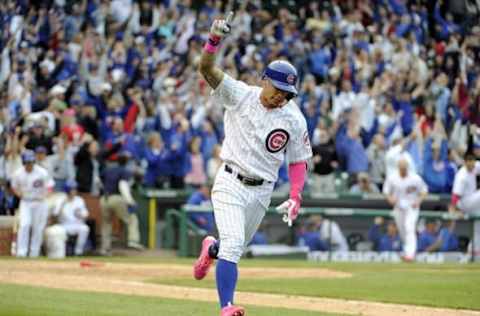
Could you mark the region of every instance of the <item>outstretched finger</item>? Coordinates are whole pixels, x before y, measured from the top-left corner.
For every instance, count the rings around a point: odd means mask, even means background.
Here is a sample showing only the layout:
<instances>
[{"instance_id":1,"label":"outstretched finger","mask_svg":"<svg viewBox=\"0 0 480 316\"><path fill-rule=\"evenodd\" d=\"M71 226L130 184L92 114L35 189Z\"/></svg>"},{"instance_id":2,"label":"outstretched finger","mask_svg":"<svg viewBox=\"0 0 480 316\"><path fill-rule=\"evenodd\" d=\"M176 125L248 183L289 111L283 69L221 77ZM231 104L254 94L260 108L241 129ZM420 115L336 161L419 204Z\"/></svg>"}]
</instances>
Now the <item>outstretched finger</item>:
<instances>
[{"instance_id":1,"label":"outstretched finger","mask_svg":"<svg viewBox=\"0 0 480 316\"><path fill-rule=\"evenodd\" d=\"M229 25L230 25L232 21L234 16L234 12L232 11L230 11L226 18L226 24Z\"/></svg>"}]
</instances>

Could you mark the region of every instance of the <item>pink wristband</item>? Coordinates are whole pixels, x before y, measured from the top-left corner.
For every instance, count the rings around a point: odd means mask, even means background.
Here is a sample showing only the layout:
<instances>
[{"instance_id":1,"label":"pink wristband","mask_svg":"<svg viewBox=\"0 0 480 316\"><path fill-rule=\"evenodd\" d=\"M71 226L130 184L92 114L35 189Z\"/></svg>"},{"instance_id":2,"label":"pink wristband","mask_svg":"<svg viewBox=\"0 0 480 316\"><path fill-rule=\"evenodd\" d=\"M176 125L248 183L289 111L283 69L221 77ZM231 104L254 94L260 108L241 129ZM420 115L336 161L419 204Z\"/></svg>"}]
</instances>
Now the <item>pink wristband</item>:
<instances>
[{"instance_id":1,"label":"pink wristband","mask_svg":"<svg viewBox=\"0 0 480 316\"><path fill-rule=\"evenodd\" d=\"M208 53L215 54L217 51L219 46L215 46L210 43L211 42L206 42L203 48L204 51Z\"/></svg>"},{"instance_id":2,"label":"pink wristband","mask_svg":"<svg viewBox=\"0 0 480 316\"><path fill-rule=\"evenodd\" d=\"M208 39L205 45L204 46L204 51L205 51L212 54L216 53L218 49L220 43L221 37L217 35L210 34Z\"/></svg>"},{"instance_id":3,"label":"pink wristband","mask_svg":"<svg viewBox=\"0 0 480 316\"><path fill-rule=\"evenodd\" d=\"M288 173L290 181L290 198L297 199L297 202L301 201L301 192L303 191L307 170L307 165L305 161L289 164L289 169Z\"/></svg>"}]
</instances>

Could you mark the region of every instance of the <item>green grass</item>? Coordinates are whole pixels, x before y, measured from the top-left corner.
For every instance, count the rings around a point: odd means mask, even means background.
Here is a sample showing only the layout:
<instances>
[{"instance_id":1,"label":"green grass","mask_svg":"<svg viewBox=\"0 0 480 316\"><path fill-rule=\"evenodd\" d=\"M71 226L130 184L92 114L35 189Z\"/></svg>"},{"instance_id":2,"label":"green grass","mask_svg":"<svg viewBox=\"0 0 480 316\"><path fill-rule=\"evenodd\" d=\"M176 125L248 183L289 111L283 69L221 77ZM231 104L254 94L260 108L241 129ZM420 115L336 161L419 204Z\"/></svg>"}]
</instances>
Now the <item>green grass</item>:
<instances>
[{"instance_id":1,"label":"green grass","mask_svg":"<svg viewBox=\"0 0 480 316\"><path fill-rule=\"evenodd\" d=\"M275 267L317 269L324 268L351 273L353 277L342 279L320 279L314 280L310 278L286 279L250 279L240 276L237 290L242 291L351 299L441 307L471 309L480 310L480 265L476 264L461 265L457 264L395 264L329 263L313 263L300 260L244 260L240 262L240 267ZM127 301L120 295L82 293L19 287L16 287L34 298L26 299L21 295L5 295L5 286L0 283L0 315L132 315L127 312L140 306L145 315L217 315L217 308L215 304L149 298L129 297ZM151 257L115 257L111 258L90 258L96 260L120 263L173 264L192 265L193 259L169 257L165 258ZM149 281L156 283L211 288L215 288L214 280L195 281L190 278L166 277ZM259 311L255 315L322 315L324 314L280 310L263 309L253 307L251 311ZM97 296L102 306L95 314L84 308L97 305ZM62 313L56 313L56 302L61 302ZM67 309L69 304L80 311L76 313ZM31 305L36 314L25 312ZM15 301L20 302L20 307L14 310ZM72 296L76 298L74 303L68 298ZM53 306L46 312L41 312L49 306ZM123 307L116 309L119 301ZM45 299L42 293L50 293ZM76 261L79 259L66 259L66 261ZM56 299L49 299L50 295ZM8 310L3 306L10 306ZM10 260L16 259L0 258Z\"/></svg>"},{"instance_id":2,"label":"green grass","mask_svg":"<svg viewBox=\"0 0 480 316\"><path fill-rule=\"evenodd\" d=\"M241 265L247 267L280 267L327 268L352 273L352 278L336 279L320 279L313 281L309 278L289 279L249 279L240 277L237 289L241 291L285 294L376 301L440 307L472 309L480 310L480 265L452 265L402 264L362 264L354 263L318 264L296 261L243 260ZM185 278L166 278L151 280L152 282L157 283L214 288L215 284L211 279L200 282Z\"/></svg>"},{"instance_id":3,"label":"green grass","mask_svg":"<svg viewBox=\"0 0 480 316\"><path fill-rule=\"evenodd\" d=\"M210 316L219 314L217 304L190 301L184 300L162 299L150 297L131 296L125 295L52 289L5 284L0 284L0 316L7 316L105 316L128 316L134 315L143 316ZM248 307L247 310L250 315L273 316L341 316L337 314L328 314L316 312L299 311L295 310Z\"/></svg>"}]
</instances>

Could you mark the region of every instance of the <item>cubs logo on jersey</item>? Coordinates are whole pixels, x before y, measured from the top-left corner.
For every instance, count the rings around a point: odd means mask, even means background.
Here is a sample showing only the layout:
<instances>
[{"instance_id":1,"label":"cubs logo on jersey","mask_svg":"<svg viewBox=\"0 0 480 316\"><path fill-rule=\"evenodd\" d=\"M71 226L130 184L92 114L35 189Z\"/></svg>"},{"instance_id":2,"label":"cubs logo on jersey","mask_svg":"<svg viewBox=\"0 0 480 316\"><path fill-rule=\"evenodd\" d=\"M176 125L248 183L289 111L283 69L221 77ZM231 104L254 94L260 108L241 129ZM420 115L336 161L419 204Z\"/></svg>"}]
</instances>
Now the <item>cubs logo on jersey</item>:
<instances>
[{"instance_id":1,"label":"cubs logo on jersey","mask_svg":"<svg viewBox=\"0 0 480 316\"><path fill-rule=\"evenodd\" d=\"M413 186L408 186L406 190L406 193L409 194L417 192L417 187L412 185Z\"/></svg>"},{"instance_id":2,"label":"cubs logo on jersey","mask_svg":"<svg viewBox=\"0 0 480 316\"><path fill-rule=\"evenodd\" d=\"M33 183L33 187L36 188L40 188L44 186L44 183L42 179L36 179Z\"/></svg>"},{"instance_id":3,"label":"cubs logo on jersey","mask_svg":"<svg viewBox=\"0 0 480 316\"><path fill-rule=\"evenodd\" d=\"M303 141L306 147L311 147L310 140L308 135L308 131L305 131L303 135Z\"/></svg>"},{"instance_id":4,"label":"cubs logo on jersey","mask_svg":"<svg viewBox=\"0 0 480 316\"><path fill-rule=\"evenodd\" d=\"M268 151L272 153L276 153L284 149L288 142L290 137L289 133L286 130L282 129L273 129L267 136L265 144Z\"/></svg>"},{"instance_id":5,"label":"cubs logo on jersey","mask_svg":"<svg viewBox=\"0 0 480 316\"><path fill-rule=\"evenodd\" d=\"M288 84L293 85L296 83L296 79L297 79L295 75L293 74L288 74L286 78L286 79L288 83Z\"/></svg>"}]
</instances>

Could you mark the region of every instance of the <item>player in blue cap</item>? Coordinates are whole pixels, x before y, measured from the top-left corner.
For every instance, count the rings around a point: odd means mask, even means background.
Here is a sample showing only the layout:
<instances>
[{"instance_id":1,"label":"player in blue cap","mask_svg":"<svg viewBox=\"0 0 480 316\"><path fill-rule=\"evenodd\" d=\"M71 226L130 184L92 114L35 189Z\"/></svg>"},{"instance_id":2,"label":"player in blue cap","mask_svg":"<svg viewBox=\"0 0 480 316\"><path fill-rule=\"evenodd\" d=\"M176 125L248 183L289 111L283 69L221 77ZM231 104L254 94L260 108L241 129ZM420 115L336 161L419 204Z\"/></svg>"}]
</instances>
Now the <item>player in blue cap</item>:
<instances>
[{"instance_id":1,"label":"player in blue cap","mask_svg":"<svg viewBox=\"0 0 480 316\"><path fill-rule=\"evenodd\" d=\"M232 13L224 20L213 21L208 41L205 46L199 64L200 72L213 90L213 104L225 107L224 123L225 135L220 156L224 163L217 173L211 196L219 239L207 235L203 242L201 253L194 266L193 276L199 280L205 277L213 263L214 259L218 259L216 270L216 279L222 316L245 316L245 309L234 304L234 294L238 276L237 264L258 228L269 206L274 185L278 177L280 167L286 162L289 167L290 197L276 209L284 214L284 221L291 225L298 215L307 168L307 160L311 159L312 153L305 118L293 99L297 94L296 84L299 78L295 67L285 60L277 60L270 63L263 73L261 87L249 85L230 76L215 65L215 56L223 36L229 32Z\"/></svg>"}]
</instances>

